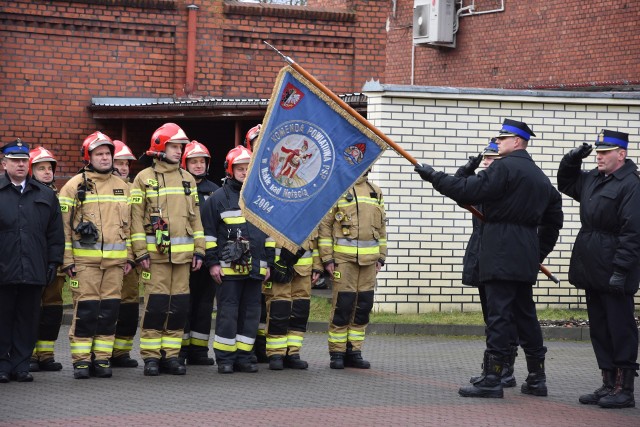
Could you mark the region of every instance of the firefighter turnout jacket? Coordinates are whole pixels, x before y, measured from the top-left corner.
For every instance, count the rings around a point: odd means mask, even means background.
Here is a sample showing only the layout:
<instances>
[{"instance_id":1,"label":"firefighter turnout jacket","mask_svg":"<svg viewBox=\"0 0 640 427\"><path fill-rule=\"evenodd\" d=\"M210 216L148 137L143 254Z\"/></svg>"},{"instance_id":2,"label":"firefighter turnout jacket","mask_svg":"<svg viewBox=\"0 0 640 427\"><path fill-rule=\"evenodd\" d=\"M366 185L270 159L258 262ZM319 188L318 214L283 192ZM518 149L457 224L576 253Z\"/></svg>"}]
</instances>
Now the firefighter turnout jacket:
<instances>
[{"instance_id":1,"label":"firefighter turnout jacket","mask_svg":"<svg viewBox=\"0 0 640 427\"><path fill-rule=\"evenodd\" d=\"M365 176L358 179L352 188L343 195L320 223L318 246L322 263L326 264L332 261L338 263L351 262L361 265L371 265L379 261L384 264L387 252L386 229L386 220L382 193L379 187L369 182Z\"/></svg>"},{"instance_id":2,"label":"firefighter turnout jacket","mask_svg":"<svg viewBox=\"0 0 640 427\"><path fill-rule=\"evenodd\" d=\"M205 251L205 240L200 216L199 201L195 180L191 174L179 168L179 165L154 160L154 164L140 172L134 180L131 192L132 234L132 246L137 261L149 256L152 262L180 264L192 263L194 253L204 257ZM168 253L160 252L156 244L156 236L152 225L161 219L166 225L170 240Z\"/></svg>"},{"instance_id":3,"label":"firefighter turnout jacket","mask_svg":"<svg viewBox=\"0 0 640 427\"><path fill-rule=\"evenodd\" d=\"M65 248L63 269L75 264L96 267L103 269L124 264L128 260L133 260L130 237L130 220L129 187L123 180L109 173L99 173L86 168L81 173L70 179L60 192L59 198L64 226L65 236ZM97 231L97 237L94 244L77 231L80 224L88 222L92 223Z\"/></svg>"}]
</instances>

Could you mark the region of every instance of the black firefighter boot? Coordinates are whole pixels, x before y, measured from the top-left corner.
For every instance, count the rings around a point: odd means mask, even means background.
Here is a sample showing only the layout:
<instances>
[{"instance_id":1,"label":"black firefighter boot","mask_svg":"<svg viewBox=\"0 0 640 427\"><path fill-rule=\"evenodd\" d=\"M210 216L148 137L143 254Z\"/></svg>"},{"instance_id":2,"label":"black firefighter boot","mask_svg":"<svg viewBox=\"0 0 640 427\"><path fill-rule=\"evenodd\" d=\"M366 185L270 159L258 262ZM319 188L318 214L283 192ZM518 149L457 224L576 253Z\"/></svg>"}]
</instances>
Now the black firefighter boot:
<instances>
[{"instance_id":1,"label":"black firefighter boot","mask_svg":"<svg viewBox=\"0 0 640 427\"><path fill-rule=\"evenodd\" d=\"M501 398L504 396L503 387L501 381L501 375L504 363L502 360L498 359L487 351L485 350L483 368L483 373L478 381L469 386L461 387L459 390L459 395L465 397Z\"/></svg>"},{"instance_id":2,"label":"black firefighter boot","mask_svg":"<svg viewBox=\"0 0 640 427\"><path fill-rule=\"evenodd\" d=\"M159 369L161 373L167 373L173 375L186 375L186 367L180 363L178 357L169 357L160 361L160 365Z\"/></svg>"},{"instance_id":3,"label":"black firefighter boot","mask_svg":"<svg viewBox=\"0 0 640 427\"><path fill-rule=\"evenodd\" d=\"M344 362L344 367L351 367L361 369L370 369L370 362L362 358L361 351L347 351Z\"/></svg>"},{"instance_id":4,"label":"black firefighter boot","mask_svg":"<svg viewBox=\"0 0 640 427\"><path fill-rule=\"evenodd\" d=\"M536 396L547 396L548 393L546 383L546 377L544 363L544 358L534 358L526 357L527 367L529 373L525 381L521 387L521 393Z\"/></svg>"},{"instance_id":5,"label":"black firefighter boot","mask_svg":"<svg viewBox=\"0 0 640 427\"><path fill-rule=\"evenodd\" d=\"M108 360L104 360L94 360L90 367L90 374L98 378L112 378L112 369Z\"/></svg>"},{"instance_id":6,"label":"black firefighter boot","mask_svg":"<svg viewBox=\"0 0 640 427\"><path fill-rule=\"evenodd\" d=\"M253 352L255 356L255 362L251 363L269 363L269 358L266 352L266 335L257 335L254 344L253 348Z\"/></svg>"},{"instance_id":7,"label":"black firefighter boot","mask_svg":"<svg viewBox=\"0 0 640 427\"><path fill-rule=\"evenodd\" d=\"M637 372L633 369L622 369L618 368L616 375L616 382L613 390L607 395L603 397L598 401L598 405L603 408L622 408L635 407L634 392L634 380Z\"/></svg>"},{"instance_id":8,"label":"black firefighter boot","mask_svg":"<svg viewBox=\"0 0 640 427\"><path fill-rule=\"evenodd\" d=\"M579 398L579 402L582 404L589 404L594 405L598 404L599 400L613 391L616 381L616 369L602 369L602 379L603 383L601 387L597 389L592 393L581 395Z\"/></svg>"},{"instance_id":9,"label":"black firefighter boot","mask_svg":"<svg viewBox=\"0 0 640 427\"><path fill-rule=\"evenodd\" d=\"M510 352L508 361L504 362L503 369L501 376L501 381L504 388L508 388L515 387L517 383L514 374L514 366L518 348L517 346L512 346ZM474 383L482 380L483 374L477 376L472 376L469 382L473 384ZM483 367L483 365L480 366Z\"/></svg>"},{"instance_id":10,"label":"black firefighter boot","mask_svg":"<svg viewBox=\"0 0 640 427\"><path fill-rule=\"evenodd\" d=\"M330 352L330 368L333 369L344 369L345 365L344 363L345 353L341 352Z\"/></svg>"}]
</instances>

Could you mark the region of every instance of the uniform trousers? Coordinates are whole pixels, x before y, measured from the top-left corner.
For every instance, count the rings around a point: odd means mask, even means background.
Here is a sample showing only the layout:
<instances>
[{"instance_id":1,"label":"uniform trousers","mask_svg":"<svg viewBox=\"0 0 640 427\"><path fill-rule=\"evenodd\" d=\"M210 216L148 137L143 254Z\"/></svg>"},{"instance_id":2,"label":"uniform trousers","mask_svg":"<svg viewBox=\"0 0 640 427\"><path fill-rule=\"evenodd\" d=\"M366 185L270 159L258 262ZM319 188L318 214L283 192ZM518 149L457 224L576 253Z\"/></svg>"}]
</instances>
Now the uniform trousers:
<instances>
[{"instance_id":1,"label":"uniform trousers","mask_svg":"<svg viewBox=\"0 0 640 427\"><path fill-rule=\"evenodd\" d=\"M335 264L332 293L332 305L330 317L328 345L330 352L346 352L348 342L351 351L361 351L364 342L366 326L368 325L370 313L373 307L374 291L376 280L376 264L366 265L361 265L351 262Z\"/></svg>"},{"instance_id":2,"label":"uniform trousers","mask_svg":"<svg viewBox=\"0 0 640 427\"><path fill-rule=\"evenodd\" d=\"M498 358L506 361L511 352L512 338L512 328L515 323L520 344L528 358L537 359L545 359L546 349L543 344L543 339L540 325L538 321L532 290L532 284L521 282L492 281L483 283L487 299L487 316L486 339L487 351Z\"/></svg>"},{"instance_id":3,"label":"uniform trousers","mask_svg":"<svg viewBox=\"0 0 640 427\"><path fill-rule=\"evenodd\" d=\"M0 371L9 374L19 372L28 372L30 358L37 338L39 309L43 286L19 284L0 285Z\"/></svg>"},{"instance_id":4,"label":"uniform trousers","mask_svg":"<svg viewBox=\"0 0 640 427\"><path fill-rule=\"evenodd\" d=\"M141 268L137 267L124 276L121 294L121 299L114 344L113 357L118 357L129 356L133 345L133 341L137 330L138 324L140 299L139 298L139 289Z\"/></svg>"},{"instance_id":5,"label":"uniform trousers","mask_svg":"<svg viewBox=\"0 0 640 427\"><path fill-rule=\"evenodd\" d=\"M260 315L261 287L261 280L246 277L242 278L233 278L233 276L225 276L220 284L216 284L217 309L215 333L213 346L217 365L225 365L237 363L242 364L249 363L258 327Z\"/></svg>"},{"instance_id":6,"label":"uniform trousers","mask_svg":"<svg viewBox=\"0 0 640 427\"><path fill-rule=\"evenodd\" d=\"M303 341L309 315L311 287L311 276L302 276L296 273L290 283L283 283L266 282L263 286L263 294L265 298L267 312L266 327L266 352L268 356L277 355L292 355L299 354Z\"/></svg>"},{"instance_id":7,"label":"uniform trousers","mask_svg":"<svg viewBox=\"0 0 640 427\"><path fill-rule=\"evenodd\" d=\"M638 370L639 366L637 362L638 350L638 330L635 319L634 308L634 295L614 295L609 293L586 290L586 296L590 335L597 362L600 369L612 369L617 368Z\"/></svg>"},{"instance_id":8,"label":"uniform trousers","mask_svg":"<svg viewBox=\"0 0 640 427\"><path fill-rule=\"evenodd\" d=\"M141 279L144 286L144 312L141 322L140 343L141 357L145 360L178 357L182 342L183 332L188 313L189 299L189 278L191 263L181 264L152 262L149 270L142 270Z\"/></svg>"},{"instance_id":9,"label":"uniform trousers","mask_svg":"<svg viewBox=\"0 0 640 427\"><path fill-rule=\"evenodd\" d=\"M69 336L71 347L72 362L91 361L92 353L96 360L107 360L112 356L123 278L123 266L115 266L104 269L92 266L76 265L76 275L69 279L70 287L72 294L74 310Z\"/></svg>"},{"instance_id":10,"label":"uniform trousers","mask_svg":"<svg viewBox=\"0 0 640 427\"><path fill-rule=\"evenodd\" d=\"M213 303L215 296L215 284L207 269L204 267L199 270L191 273L189 281L190 295L189 313L183 335L181 352L185 353L185 356L198 354L203 355L207 355L210 335L213 307Z\"/></svg>"},{"instance_id":11,"label":"uniform trousers","mask_svg":"<svg viewBox=\"0 0 640 427\"><path fill-rule=\"evenodd\" d=\"M54 358L54 348L55 342L58 338L63 316L63 304L62 291L67 275L58 275L52 284L45 287L42 295L39 325L38 332L38 336L33 353L34 358L39 361L43 362Z\"/></svg>"},{"instance_id":12,"label":"uniform trousers","mask_svg":"<svg viewBox=\"0 0 640 427\"><path fill-rule=\"evenodd\" d=\"M481 307L483 318L485 325L485 337L487 333L486 325L488 324L488 319L487 312L488 314L486 292L484 286L480 285L478 288L480 299ZM510 329L510 344L512 347L516 347L519 345L517 329L516 324L512 322Z\"/></svg>"}]
</instances>

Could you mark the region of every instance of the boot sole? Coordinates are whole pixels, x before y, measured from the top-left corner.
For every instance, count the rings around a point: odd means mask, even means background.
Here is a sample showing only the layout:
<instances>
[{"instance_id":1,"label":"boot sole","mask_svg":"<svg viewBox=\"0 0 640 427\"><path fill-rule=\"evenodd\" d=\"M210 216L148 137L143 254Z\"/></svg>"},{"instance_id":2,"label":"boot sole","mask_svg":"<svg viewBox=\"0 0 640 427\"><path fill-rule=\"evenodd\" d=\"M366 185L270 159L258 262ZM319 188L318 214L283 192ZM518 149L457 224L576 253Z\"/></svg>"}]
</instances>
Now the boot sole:
<instances>
[{"instance_id":1,"label":"boot sole","mask_svg":"<svg viewBox=\"0 0 640 427\"><path fill-rule=\"evenodd\" d=\"M599 403L598 404L601 408L606 409L614 409L631 408L635 407L635 401L633 401L627 404L615 405L607 405L605 406Z\"/></svg>"},{"instance_id":2,"label":"boot sole","mask_svg":"<svg viewBox=\"0 0 640 427\"><path fill-rule=\"evenodd\" d=\"M541 397L545 397L548 396L548 391L546 390L535 390L537 391L528 390L526 391L521 389L521 393L523 394Z\"/></svg>"}]
</instances>

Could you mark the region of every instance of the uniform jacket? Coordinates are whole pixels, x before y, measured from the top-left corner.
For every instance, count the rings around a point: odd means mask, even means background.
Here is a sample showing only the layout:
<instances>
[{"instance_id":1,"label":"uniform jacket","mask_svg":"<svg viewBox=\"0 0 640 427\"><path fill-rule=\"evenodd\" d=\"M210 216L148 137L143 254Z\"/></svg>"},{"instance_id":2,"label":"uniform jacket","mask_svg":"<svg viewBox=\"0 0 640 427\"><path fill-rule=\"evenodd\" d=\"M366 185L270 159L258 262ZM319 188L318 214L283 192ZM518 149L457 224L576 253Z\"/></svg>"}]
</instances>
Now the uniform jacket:
<instances>
[{"instance_id":1,"label":"uniform jacket","mask_svg":"<svg viewBox=\"0 0 640 427\"><path fill-rule=\"evenodd\" d=\"M195 180L191 174L179 168L179 164L171 164L164 161L154 160L153 165L143 170L135 177L131 191L132 239L133 250L137 260L149 254L152 262L183 264L192 262L194 254L198 254L204 257L205 249L205 241L200 214L199 201ZM151 216L160 216L168 225L170 244L169 254L161 253L157 251L155 234L152 228Z\"/></svg>"},{"instance_id":2,"label":"uniform jacket","mask_svg":"<svg viewBox=\"0 0 640 427\"><path fill-rule=\"evenodd\" d=\"M129 188L127 183L110 173L98 173L86 168L83 173L78 174L69 180L61 190L59 196L65 235L65 248L63 268L73 265L98 266L104 269L118 265L122 265L128 260L133 260L130 237L130 221ZM97 241L94 245L80 243L80 234L74 231L81 221L90 221L95 225L99 233ZM78 189L86 184L86 198L83 203L78 197Z\"/></svg>"},{"instance_id":3,"label":"uniform jacket","mask_svg":"<svg viewBox=\"0 0 640 427\"><path fill-rule=\"evenodd\" d=\"M473 230L466 247L463 261L462 284L470 286L480 286L479 271L479 265L480 243L482 234L483 224L479 218L472 216L472 222ZM480 210L477 205L476 209Z\"/></svg>"},{"instance_id":4,"label":"uniform jacket","mask_svg":"<svg viewBox=\"0 0 640 427\"><path fill-rule=\"evenodd\" d=\"M212 196L215 191L221 187L207 179L202 179L197 185L197 190L199 198L199 204L201 217L202 217L205 203L208 198Z\"/></svg>"},{"instance_id":5,"label":"uniform jacket","mask_svg":"<svg viewBox=\"0 0 640 427\"><path fill-rule=\"evenodd\" d=\"M8 177L4 174L0 178L0 250L0 285L15 284L35 285L42 286L46 285L47 268L49 263L62 264L64 248L64 235L59 203L54 192L45 186L32 179L27 179L24 190L21 194L16 190Z\"/></svg>"},{"instance_id":6,"label":"uniform jacket","mask_svg":"<svg viewBox=\"0 0 640 427\"><path fill-rule=\"evenodd\" d=\"M238 278L244 278L248 277L263 280L269 264L273 264L275 257L275 241L243 217L239 204L239 197L242 184L232 179L227 179L220 188L205 203L203 218L205 234L207 243L206 256L206 264L208 268L215 265L221 265L225 277ZM230 264L220 259L220 252L228 240L235 240L238 236L248 239L251 257L251 262L248 269L235 271Z\"/></svg>"},{"instance_id":7,"label":"uniform jacket","mask_svg":"<svg viewBox=\"0 0 640 427\"><path fill-rule=\"evenodd\" d=\"M581 161L575 163L566 154L560 164L557 178L560 191L580 203L580 217L582 226L576 238L572 253L569 274L569 282L578 288L594 290L604 290L608 286L609 280L614 270L628 274L624 292L631 294L637 292L640 279L640 182L636 164L628 158L622 167L610 175L606 177L596 169L589 171L581 171Z\"/></svg>"},{"instance_id":8,"label":"uniform jacket","mask_svg":"<svg viewBox=\"0 0 640 427\"><path fill-rule=\"evenodd\" d=\"M386 229L386 218L382 193L379 187L369 182L365 176L358 179L352 188L347 191L323 219L319 226L319 235L318 246L321 259L324 264L332 261L337 263L352 262L361 265L370 265L380 261L385 262L387 252Z\"/></svg>"},{"instance_id":9,"label":"uniform jacket","mask_svg":"<svg viewBox=\"0 0 640 427\"><path fill-rule=\"evenodd\" d=\"M435 174L433 185L436 190L463 205L475 205L482 204L485 220L480 241L479 268L480 282L495 281L513 281L531 283L536 281L539 265L554 247L563 223L561 196L541 170L535 164L526 150L517 150L496 160L486 169L473 176L467 178L451 176L439 171Z\"/></svg>"}]
</instances>

